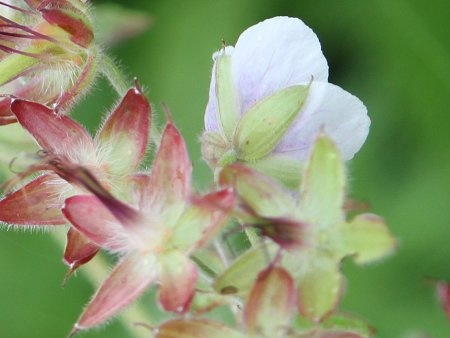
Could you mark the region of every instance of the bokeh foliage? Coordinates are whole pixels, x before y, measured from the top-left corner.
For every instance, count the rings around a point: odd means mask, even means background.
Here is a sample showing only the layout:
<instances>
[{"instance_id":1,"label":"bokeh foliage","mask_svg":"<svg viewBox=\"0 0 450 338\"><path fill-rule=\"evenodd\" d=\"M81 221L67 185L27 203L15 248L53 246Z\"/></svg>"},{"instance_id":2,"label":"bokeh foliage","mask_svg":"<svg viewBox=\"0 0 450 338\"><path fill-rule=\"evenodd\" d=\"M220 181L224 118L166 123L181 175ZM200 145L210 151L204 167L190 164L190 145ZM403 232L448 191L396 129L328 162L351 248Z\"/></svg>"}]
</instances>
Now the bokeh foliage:
<instances>
[{"instance_id":1,"label":"bokeh foliage","mask_svg":"<svg viewBox=\"0 0 450 338\"><path fill-rule=\"evenodd\" d=\"M244 29L265 18L280 15L297 16L306 22L318 35L330 66L330 81L357 95L367 105L372 124L368 141L350 164L352 196L363 201L369 201L374 212L384 216L399 241L398 253L381 264L360 268L347 261L343 263L347 277L347 289L342 306L344 310L358 314L377 327L379 337L414 337L423 332L433 337L450 337L450 324L438 305L429 278L450 279L450 149L450 119L448 115L450 84L450 57L448 11L448 1L384 0L375 1L237 0L211 1L115 0L120 4L140 10L152 16L152 27L145 33L109 50L120 61L129 77L137 76L153 103L160 125L164 120L161 105L162 100L170 107L176 123L188 141L197 184L202 190L208 186L210 178L209 170L200 160L198 137L202 128L212 63L211 54L220 47L221 39L233 44ZM80 274L63 289L59 286L66 269L60 261L61 251L47 234L41 232L7 231L3 229L0 233L0 338L54 338L65 337L94 289ZM84 121L92 131L115 98L103 81L99 81L94 91L76 109L75 117ZM126 337L125 333L116 320L112 325L81 335L85 337Z\"/></svg>"}]
</instances>

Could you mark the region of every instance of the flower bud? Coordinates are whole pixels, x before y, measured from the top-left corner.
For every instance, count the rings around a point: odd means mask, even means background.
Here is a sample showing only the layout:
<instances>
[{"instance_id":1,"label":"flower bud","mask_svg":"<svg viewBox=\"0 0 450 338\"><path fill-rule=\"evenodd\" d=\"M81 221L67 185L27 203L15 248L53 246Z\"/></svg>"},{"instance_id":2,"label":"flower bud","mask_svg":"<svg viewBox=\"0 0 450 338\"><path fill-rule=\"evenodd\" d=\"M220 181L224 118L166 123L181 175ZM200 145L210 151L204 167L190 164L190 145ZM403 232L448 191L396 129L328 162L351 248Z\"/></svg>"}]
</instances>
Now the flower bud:
<instances>
[{"instance_id":1,"label":"flower bud","mask_svg":"<svg viewBox=\"0 0 450 338\"><path fill-rule=\"evenodd\" d=\"M54 0L40 1L26 0L28 7L23 7L23 2L15 1L0 4L0 20L3 24L0 28L1 39L0 44L0 95L6 96L0 103L0 124L15 122L14 116L11 111L8 103L11 96L29 100L52 106L57 110L67 109L89 86L94 79L99 51L94 42L94 36L91 19L87 2L76 0Z\"/></svg>"}]
</instances>

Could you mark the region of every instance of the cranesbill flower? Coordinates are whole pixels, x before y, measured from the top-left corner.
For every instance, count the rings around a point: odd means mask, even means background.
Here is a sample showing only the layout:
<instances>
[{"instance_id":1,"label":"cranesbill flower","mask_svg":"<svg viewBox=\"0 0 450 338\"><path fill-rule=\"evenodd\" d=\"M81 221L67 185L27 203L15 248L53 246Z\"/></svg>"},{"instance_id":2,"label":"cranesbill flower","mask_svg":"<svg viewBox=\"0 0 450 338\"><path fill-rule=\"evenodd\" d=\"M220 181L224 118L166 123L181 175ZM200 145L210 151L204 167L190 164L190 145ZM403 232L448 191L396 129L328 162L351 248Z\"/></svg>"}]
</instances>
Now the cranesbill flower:
<instances>
[{"instance_id":1,"label":"cranesbill flower","mask_svg":"<svg viewBox=\"0 0 450 338\"><path fill-rule=\"evenodd\" d=\"M300 312L306 317L318 323L335 310L343 293L344 279L339 267L343 257L352 257L356 263L363 264L378 260L394 250L396 242L382 219L374 214L361 214L348 221L344 211L345 193L345 179L344 164L336 145L322 133L317 139L307 162L299 192L299 198L281 186L277 181L241 164L233 164L224 168L220 176L220 183L234 186L239 197L241 210L248 210L250 216L249 222L261 230L262 234L272 239L284 250L283 263L296 279ZM257 247L243 255L216 281L215 286L218 291L234 289L238 292L244 292L255 278L255 274L267 261L261 253L261 247ZM278 250L277 245L269 245L267 249L270 253Z\"/></svg>"},{"instance_id":2,"label":"cranesbill flower","mask_svg":"<svg viewBox=\"0 0 450 338\"><path fill-rule=\"evenodd\" d=\"M240 36L234 48L230 46L224 47L213 56L214 62L208 102L205 114L205 131L201 139L203 157L213 169L223 167L226 163L243 162L281 180L289 186L298 186L297 172L301 163L305 161L318 131L322 128L338 146L344 160L351 159L364 142L368 133L370 121L365 107L359 99L337 86L328 83L328 67L318 39L314 32L299 19L286 17L276 17L264 21L245 30Z\"/></svg>"},{"instance_id":3,"label":"cranesbill flower","mask_svg":"<svg viewBox=\"0 0 450 338\"><path fill-rule=\"evenodd\" d=\"M11 97L17 97L50 105L59 111L63 111L90 86L97 72L99 49L95 42L88 2L79 0L33 0L19 1L12 0L5 2L0 2L0 94L4 97L0 102L0 125L16 122L14 114L10 110Z\"/></svg>"},{"instance_id":4,"label":"cranesbill flower","mask_svg":"<svg viewBox=\"0 0 450 338\"><path fill-rule=\"evenodd\" d=\"M226 219L234 204L234 193L228 188L199 197L193 195L191 191L191 165L183 138L173 124L169 122L166 127L150 174L144 174L135 177L133 208L112 197L101 194L94 196L74 196L66 200L63 212L77 230L99 246L114 253L120 254L121 258L109 276L100 287L75 325L72 334L97 325L108 319L137 298L153 283L159 283L159 301L165 310L183 313L187 311L193 298L198 274L196 264L188 257L192 251L204 245L211 236L215 234Z\"/></svg>"},{"instance_id":5,"label":"cranesbill flower","mask_svg":"<svg viewBox=\"0 0 450 338\"><path fill-rule=\"evenodd\" d=\"M31 134L42 149L42 159L21 176L44 170L45 172L22 187L0 200L0 222L10 226L27 227L31 226L38 227L67 224L61 210L65 199L70 196L87 192L78 187L78 182L90 180L91 176L110 192L125 198L128 194L128 189L131 176L139 165L146 151L150 126L150 104L137 86L129 90L123 99L106 120L94 140L82 126L68 116L58 115L52 110L38 103L18 99L13 101L11 108L21 126ZM87 240L84 235L71 228L68 234L68 242L64 258L72 271L92 257L99 249Z\"/></svg>"}]
</instances>

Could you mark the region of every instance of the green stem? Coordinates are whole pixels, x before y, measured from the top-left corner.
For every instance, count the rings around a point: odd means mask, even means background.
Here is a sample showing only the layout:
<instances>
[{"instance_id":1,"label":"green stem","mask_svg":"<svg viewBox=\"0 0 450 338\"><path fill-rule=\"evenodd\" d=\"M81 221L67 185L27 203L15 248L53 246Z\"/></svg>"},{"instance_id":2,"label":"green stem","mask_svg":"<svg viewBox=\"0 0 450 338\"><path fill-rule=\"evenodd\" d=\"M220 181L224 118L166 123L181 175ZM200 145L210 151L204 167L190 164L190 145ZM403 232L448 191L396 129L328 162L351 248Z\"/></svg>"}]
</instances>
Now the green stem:
<instances>
[{"instance_id":1,"label":"green stem","mask_svg":"<svg viewBox=\"0 0 450 338\"><path fill-rule=\"evenodd\" d=\"M104 53L101 57L100 71L109 81L111 85L115 90L119 96L124 96L128 90L130 86L119 66L117 64L112 58L105 54Z\"/></svg>"}]
</instances>

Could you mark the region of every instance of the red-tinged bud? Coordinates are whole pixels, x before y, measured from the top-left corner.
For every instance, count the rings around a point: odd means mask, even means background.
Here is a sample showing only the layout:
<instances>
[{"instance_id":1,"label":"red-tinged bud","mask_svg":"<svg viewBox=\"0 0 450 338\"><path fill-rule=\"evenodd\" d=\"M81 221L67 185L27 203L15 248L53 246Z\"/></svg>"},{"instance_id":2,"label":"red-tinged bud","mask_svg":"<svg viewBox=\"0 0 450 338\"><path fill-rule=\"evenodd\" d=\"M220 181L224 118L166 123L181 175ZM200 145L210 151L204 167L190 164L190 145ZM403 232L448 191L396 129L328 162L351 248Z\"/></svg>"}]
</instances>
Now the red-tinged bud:
<instances>
[{"instance_id":1,"label":"red-tinged bud","mask_svg":"<svg viewBox=\"0 0 450 338\"><path fill-rule=\"evenodd\" d=\"M53 0L41 1L27 0L26 5L21 1L0 2L0 37L0 95L7 97L0 101L0 124L7 124L16 121L9 107L10 97L18 97L52 106L58 111L65 110L88 88L94 79L98 68L99 49L95 43L88 3L77 0Z\"/></svg>"},{"instance_id":2,"label":"red-tinged bud","mask_svg":"<svg viewBox=\"0 0 450 338\"><path fill-rule=\"evenodd\" d=\"M73 228L70 228L67 234L67 242L64 255L64 263L69 266L69 270L63 283L64 285L68 279L78 267L85 264L91 260L95 256L99 250L99 247L93 243L82 234Z\"/></svg>"},{"instance_id":3,"label":"red-tinged bud","mask_svg":"<svg viewBox=\"0 0 450 338\"><path fill-rule=\"evenodd\" d=\"M55 9L51 8L49 9L44 9L40 10L43 17L46 21L61 28L67 32L71 35L71 41L77 44L82 47L86 48L90 45L93 40L94 36L90 23L84 16L79 14L78 11L70 10L66 8L57 8Z\"/></svg>"}]
</instances>

